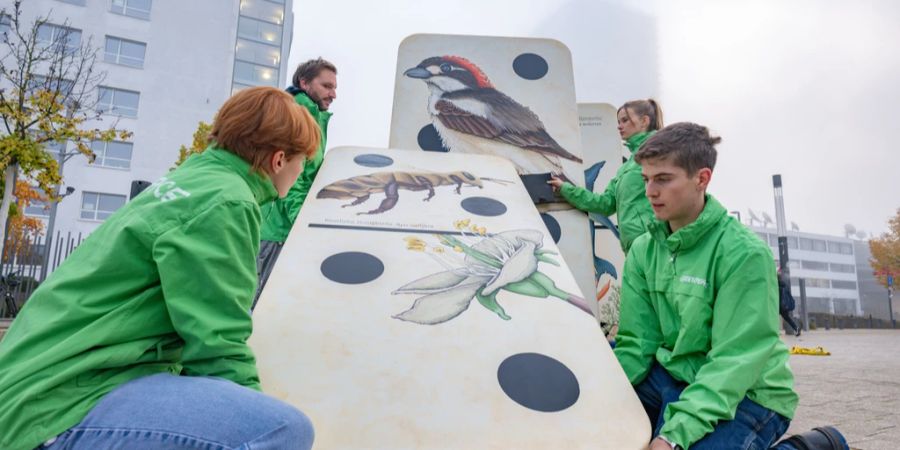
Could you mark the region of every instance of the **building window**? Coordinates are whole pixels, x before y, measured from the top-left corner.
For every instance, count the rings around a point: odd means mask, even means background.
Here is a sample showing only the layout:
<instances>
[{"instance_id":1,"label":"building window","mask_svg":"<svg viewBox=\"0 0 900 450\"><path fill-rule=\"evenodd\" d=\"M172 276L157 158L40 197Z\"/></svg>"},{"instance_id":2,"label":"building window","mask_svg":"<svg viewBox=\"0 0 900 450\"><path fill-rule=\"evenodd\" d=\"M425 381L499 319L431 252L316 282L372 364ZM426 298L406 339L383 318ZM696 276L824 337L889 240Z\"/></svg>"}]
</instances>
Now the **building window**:
<instances>
[{"instance_id":1,"label":"building window","mask_svg":"<svg viewBox=\"0 0 900 450\"><path fill-rule=\"evenodd\" d=\"M234 68L234 82L239 83L253 85L258 85L277 86L278 76L277 71L272 68L244 62L236 60Z\"/></svg>"},{"instance_id":2,"label":"building window","mask_svg":"<svg viewBox=\"0 0 900 450\"><path fill-rule=\"evenodd\" d=\"M238 39L236 45L236 52L235 56L237 60L272 67L278 69L280 61L280 48L273 46L250 41L242 39Z\"/></svg>"},{"instance_id":3,"label":"building window","mask_svg":"<svg viewBox=\"0 0 900 450\"><path fill-rule=\"evenodd\" d=\"M829 313L831 301L827 298L819 297L807 297L807 304L809 312L820 312Z\"/></svg>"},{"instance_id":4,"label":"building window","mask_svg":"<svg viewBox=\"0 0 900 450\"><path fill-rule=\"evenodd\" d=\"M806 286L816 288L830 288L831 286L829 279L811 278L806 278Z\"/></svg>"},{"instance_id":5,"label":"building window","mask_svg":"<svg viewBox=\"0 0 900 450\"><path fill-rule=\"evenodd\" d=\"M833 301L834 304L835 314L842 315L850 315L852 316L856 314L856 300L852 299L838 298L834 298Z\"/></svg>"},{"instance_id":6,"label":"building window","mask_svg":"<svg viewBox=\"0 0 900 450\"><path fill-rule=\"evenodd\" d=\"M798 249L798 238L796 237L790 237L790 235L787 239L789 249ZM775 246L777 247L777 240Z\"/></svg>"},{"instance_id":7,"label":"building window","mask_svg":"<svg viewBox=\"0 0 900 450\"><path fill-rule=\"evenodd\" d=\"M854 265L848 264L830 263L830 269L832 272L845 273L854 273L856 270Z\"/></svg>"},{"instance_id":8,"label":"building window","mask_svg":"<svg viewBox=\"0 0 900 450\"><path fill-rule=\"evenodd\" d=\"M828 252L831 253L851 255L853 254L852 244L830 241L828 241Z\"/></svg>"},{"instance_id":9,"label":"building window","mask_svg":"<svg viewBox=\"0 0 900 450\"><path fill-rule=\"evenodd\" d=\"M63 151L65 144L64 142L50 141L44 144L45 151L54 155L55 156L59 155Z\"/></svg>"},{"instance_id":10,"label":"building window","mask_svg":"<svg viewBox=\"0 0 900 450\"><path fill-rule=\"evenodd\" d=\"M143 67L145 55L146 47L145 43L108 36L106 36L105 55L104 60L109 63L124 65L139 68Z\"/></svg>"},{"instance_id":11,"label":"building window","mask_svg":"<svg viewBox=\"0 0 900 450\"><path fill-rule=\"evenodd\" d=\"M94 141L91 146L96 158L94 163L100 166L107 167L129 169L132 157L133 143L114 141L107 142L99 141Z\"/></svg>"},{"instance_id":12,"label":"building window","mask_svg":"<svg viewBox=\"0 0 900 450\"><path fill-rule=\"evenodd\" d=\"M97 106L97 111L101 113L129 117L136 117L137 115L140 93L136 92L106 87L99 87L99 100Z\"/></svg>"},{"instance_id":13,"label":"building window","mask_svg":"<svg viewBox=\"0 0 900 450\"><path fill-rule=\"evenodd\" d=\"M81 218L91 220L104 220L125 204L127 198L123 195L88 192L84 192L83 195L81 211Z\"/></svg>"},{"instance_id":14,"label":"building window","mask_svg":"<svg viewBox=\"0 0 900 450\"><path fill-rule=\"evenodd\" d=\"M114 13L137 18L148 20L150 19L150 15L152 0L111 0L110 11Z\"/></svg>"},{"instance_id":15,"label":"building window","mask_svg":"<svg viewBox=\"0 0 900 450\"><path fill-rule=\"evenodd\" d=\"M801 266L803 269L823 271L828 271L828 264L823 262L811 261L801 260Z\"/></svg>"},{"instance_id":16,"label":"building window","mask_svg":"<svg viewBox=\"0 0 900 450\"><path fill-rule=\"evenodd\" d=\"M6 43L8 34L11 29L11 19L7 14L2 14L0 17L0 35L2 35L2 41Z\"/></svg>"},{"instance_id":17,"label":"building window","mask_svg":"<svg viewBox=\"0 0 900 450\"><path fill-rule=\"evenodd\" d=\"M831 282L832 288L837 289L848 289L857 290L857 284L855 281L833 280Z\"/></svg>"},{"instance_id":18,"label":"building window","mask_svg":"<svg viewBox=\"0 0 900 450\"><path fill-rule=\"evenodd\" d=\"M26 216L42 218L49 218L50 212L50 206L44 202L39 200L32 200L29 205L24 209L24 213Z\"/></svg>"},{"instance_id":19,"label":"building window","mask_svg":"<svg viewBox=\"0 0 900 450\"><path fill-rule=\"evenodd\" d=\"M77 29L59 26L47 23L43 23L38 27L36 37L37 41L44 45L56 45L63 46L67 52L74 52L81 46L81 31Z\"/></svg>"},{"instance_id":20,"label":"building window","mask_svg":"<svg viewBox=\"0 0 900 450\"><path fill-rule=\"evenodd\" d=\"M244 89L252 86L244 84L238 83L233 83L231 94L232 95L233 95L240 91Z\"/></svg>"},{"instance_id":21,"label":"building window","mask_svg":"<svg viewBox=\"0 0 900 450\"><path fill-rule=\"evenodd\" d=\"M827 252L826 245L826 241L817 239L800 238L799 246L800 250L812 251L823 252Z\"/></svg>"},{"instance_id":22,"label":"building window","mask_svg":"<svg viewBox=\"0 0 900 450\"><path fill-rule=\"evenodd\" d=\"M261 21L247 17L240 16L238 22L238 37L248 39L273 45L280 46L282 38L281 35L282 31L281 26L266 22Z\"/></svg>"},{"instance_id":23,"label":"building window","mask_svg":"<svg viewBox=\"0 0 900 450\"><path fill-rule=\"evenodd\" d=\"M241 0L240 5L240 15L279 25L282 25L284 20L284 7L269 1L263 0Z\"/></svg>"}]
</instances>

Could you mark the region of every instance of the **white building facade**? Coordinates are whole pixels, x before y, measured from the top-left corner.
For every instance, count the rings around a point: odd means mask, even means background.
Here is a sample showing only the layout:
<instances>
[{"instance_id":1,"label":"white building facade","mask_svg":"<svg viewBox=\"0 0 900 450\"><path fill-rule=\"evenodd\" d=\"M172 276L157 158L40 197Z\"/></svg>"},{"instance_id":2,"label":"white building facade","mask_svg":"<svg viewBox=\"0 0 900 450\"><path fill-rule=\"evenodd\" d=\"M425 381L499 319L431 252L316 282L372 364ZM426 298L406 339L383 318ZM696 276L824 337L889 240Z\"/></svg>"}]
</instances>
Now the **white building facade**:
<instances>
[{"instance_id":1,"label":"white building facade","mask_svg":"<svg viewBox=\"0 0 900 450\"><path fill-rule=\"evenodd\" d=\"M286 86L291 82L287 64L293 28L292 0L29 0L23 4L25 22L30 24L36 16L49 14L54 25L68 24L72 36L100 48L95 68L107 73L98 94L103 115L98 127L107 129L111 124L134 133L127 142L95 143L96 161L92 164L79 154L64 164L62 193L73 187L72 193L57 204L53 233L87 236L112 213L127 202L133 181L154 181L174 166L180 145L190 146L199 121L211 122L217 109L233 92L253 85ZM52 209L36 205L25 212L49 221ZM52 35L53 25L44 30ZM50 254L60 251L51 247Z\"/></svg>"},{"instance_id":2,"label":"white building facade","mask_svg":"<svg viewBox=\"0 0 900 450\"><path fill-rule=\"evenodd\" d=\"M805 279L808 312L863 316L858 288L857 268L853 240L841 237L791 231L787 233L789 262L793 296L800 302L799 279ZM750 226L752 230L769 245L778 264L778 237L776 229Z\"/></svg>"}]
</instances>

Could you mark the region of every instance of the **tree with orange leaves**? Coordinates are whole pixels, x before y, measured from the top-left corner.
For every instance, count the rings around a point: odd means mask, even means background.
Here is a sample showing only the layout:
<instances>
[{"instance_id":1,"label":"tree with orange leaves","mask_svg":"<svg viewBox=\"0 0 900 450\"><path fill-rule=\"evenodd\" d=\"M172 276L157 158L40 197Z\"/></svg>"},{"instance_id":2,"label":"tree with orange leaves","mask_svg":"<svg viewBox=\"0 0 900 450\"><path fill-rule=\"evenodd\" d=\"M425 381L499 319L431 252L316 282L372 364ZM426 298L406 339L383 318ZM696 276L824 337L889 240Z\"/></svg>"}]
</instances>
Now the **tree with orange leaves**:
<instances>
[{"instance_id":1,"label":"tree with orange leaves","mask_svg":"<svg viewBox=\"0 0 900 450\"><path fill-rule=\"evenodd\" d=\"M887 275L900 276L900 209L899 207L896 214L889 222L889 231L877 238L869 241L870 250L872 255L870 265L876 270L876 277L883 286L887 287Z\"/></svg>"},{"instance_id":2,"label":"tree with orange leaves","mask_svg":"<svg viewBox=\"0 0 900 450\"><path fill-rule=\"evenodd\" d=\"M44 232L44 224L40 219L26 216L23 211L36 202L46 203L48 199L27 182L19 180L16 184L15 196L17 200L10 212L9 223L9 229L7 235L8 242L3 251L3 260L10 260L13 255L24 257L30 249L26 248L26 243L32 242Z\"/></svg>"}]
</instances>

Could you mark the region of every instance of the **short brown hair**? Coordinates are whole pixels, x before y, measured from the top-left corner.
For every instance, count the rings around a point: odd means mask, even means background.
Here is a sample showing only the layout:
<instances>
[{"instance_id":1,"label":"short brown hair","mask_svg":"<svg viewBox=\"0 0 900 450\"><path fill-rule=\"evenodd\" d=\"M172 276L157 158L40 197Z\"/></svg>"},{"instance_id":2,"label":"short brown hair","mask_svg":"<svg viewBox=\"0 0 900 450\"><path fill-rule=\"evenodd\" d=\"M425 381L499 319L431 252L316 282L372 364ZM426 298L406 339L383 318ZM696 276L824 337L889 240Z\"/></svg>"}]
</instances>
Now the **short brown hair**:
<instances>
[{"instance_id":1,"label":"short brown hair","mask_svg":"<svg viewBox=\"0 0 900 450\"><path fill-rule=\"evenodd\" d=\"M307 110L299 106L290 95L283 91L272 87L252 87L241 90L226 101L217 113L208 141L245 159L256 170L262 170L266 160L272 153L282 149L289 159L301 154L304 158L312 158L319 145L321 134L317 124Z\"/></svg>"},{"instance_id":2,"label":"short brown hair","mask_svg":"<svg viewBox=\"0 0 900 450\"><path fill-rule=\"evenodd\" d=\"M711 136L707 127L689 122L681 122L667 126L649 138L640 148L633 158L639 164L647 160L672 158L675 165L684 169L689 175L693 175L702 168L714 169L717 157L715 146L720 142L722 138Z\"/></svg>"},{"instance_id":3,"label":"short brown hair","mask_svg":"<svg viewBox=\"0 0 900 450\"><path fill-rule=\"evenodd\" d=\"M314 79L320 74L322 70L329 70L337 74L337 70L334 64L320 57L318 58L309 60L299 65L295 71L292 80L292 85L297 88L300 88L300 81L303 80L309 82Z\"/></svg>"}]
</instances>

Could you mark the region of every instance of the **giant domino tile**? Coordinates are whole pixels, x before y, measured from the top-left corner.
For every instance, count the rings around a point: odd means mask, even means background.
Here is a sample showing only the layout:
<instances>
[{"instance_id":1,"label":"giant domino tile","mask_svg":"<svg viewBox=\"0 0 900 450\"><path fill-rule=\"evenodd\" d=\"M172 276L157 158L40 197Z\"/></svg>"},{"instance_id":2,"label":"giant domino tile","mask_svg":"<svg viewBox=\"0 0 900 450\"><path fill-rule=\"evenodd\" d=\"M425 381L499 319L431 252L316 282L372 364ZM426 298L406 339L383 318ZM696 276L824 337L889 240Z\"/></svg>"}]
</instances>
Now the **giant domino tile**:
<instances>
[{"instance_id":1,"label":"giant domino tile","mask_svg":"<svg viewBox=\"0 0 900 450\"><path fill-rule=\"evenodd\" d=\"M300 408L312 419L316 430L316 449L546 449L551 448L644 449L651 436L648 419L597 324L578 294L578 286L511 164L499 157L348 147L330 149L254 314L254 332L249 342L256 355L263 391Z\"/></svg>"}]
</instances>

